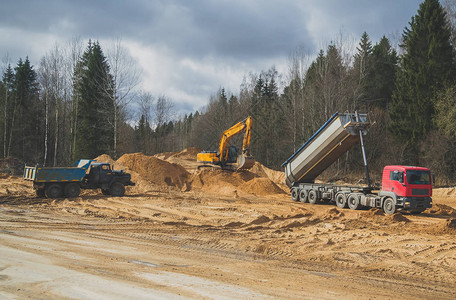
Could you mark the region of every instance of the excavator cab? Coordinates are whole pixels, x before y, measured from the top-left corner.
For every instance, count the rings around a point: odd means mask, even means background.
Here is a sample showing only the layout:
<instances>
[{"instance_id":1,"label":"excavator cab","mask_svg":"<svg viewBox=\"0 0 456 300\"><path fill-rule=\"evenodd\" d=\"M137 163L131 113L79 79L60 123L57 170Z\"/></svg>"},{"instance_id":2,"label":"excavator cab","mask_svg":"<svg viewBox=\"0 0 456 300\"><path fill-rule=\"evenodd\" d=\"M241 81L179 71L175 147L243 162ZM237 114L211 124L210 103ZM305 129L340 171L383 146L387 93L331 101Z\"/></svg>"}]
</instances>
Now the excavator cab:
<instances>
[{"instance_id":1,"label":"excavator cab","mask_svg":"<svg viewBox=\"0 0 456 300\"><path fill-rule=\"evenodd\" d=\"M229 146L228 150L228 154L227 163L236 163L238 155L238 149L234 146Z\"/></svg>"},{"instance_id":2,"label":"excavator cab","mask_svg":"<svg viewBox=\"0 0 456 300\"><path fill-rule=\"evenodd\" d=\"M199 166L219 166L223 169L227 169L236 171L243 169L249 169L255 164L255 160L249 153L252 119L249 115L249 117L233 126L224 132L221 139L219 147L219 151L204 151L197 154L197 162L210 164ZM230 139L245 130L243 144L242 152L240 155L238 149L234 146L228 146Z\"/></svg>"}]
</instances>

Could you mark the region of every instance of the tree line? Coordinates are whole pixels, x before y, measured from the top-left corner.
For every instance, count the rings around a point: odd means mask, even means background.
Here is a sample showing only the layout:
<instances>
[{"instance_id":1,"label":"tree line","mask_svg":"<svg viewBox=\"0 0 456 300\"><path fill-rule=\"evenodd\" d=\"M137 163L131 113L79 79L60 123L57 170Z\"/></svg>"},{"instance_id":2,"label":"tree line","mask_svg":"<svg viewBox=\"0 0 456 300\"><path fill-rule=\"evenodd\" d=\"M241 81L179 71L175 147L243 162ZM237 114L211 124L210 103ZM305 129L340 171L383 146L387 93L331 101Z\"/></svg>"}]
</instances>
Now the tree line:
<instances>
[{"instance_id":1,"label":"tree line","mask_svg":"<svg viewBox=\"0 0 456 300\"><path fill-rule=\"evenodd\" d=\"M146 154L180 150L192 146L207 150L216 150L223 131L249 115L253 118L251 153L263 164L276 169L297 149L335 112L355 111L368 112L373 125L366 139L368 159L376 175L385 164L410 164L430 167L442 184L453 183L456 170L456 156L453 150L456 143L455 27L456 11L453 2L445 2L445 8L436 0L425 0L404 30L399 47L393 47L386 35L374 43L365 31L353 52L345 39L333 42L315 56L298 49L289 56L288 72L280 74L274 67L245 77L238 93L234 94L221 87L210 98L205 109L179 117L175 115L173 101L164 95L155 96L137 89L140 74L119 43L106 56L99 43L90 41L85 48L78 42L74 42L64 49L55 47L42 58L36 71L28 59L20 60L15 67L6 65L0 85L0 153L1 157L14 156L26 162L48 165L68 164L75 159L83 157L92 158L106 152L115 158L127 152L142 152ZM362 175L362 161L359 149L354 149L335 162L327 176L334 180L357 171ZM138 113L132 117L132 102L136 105ZM232 142L241 144L241 136Z\"/></svg>"}]
</instances>

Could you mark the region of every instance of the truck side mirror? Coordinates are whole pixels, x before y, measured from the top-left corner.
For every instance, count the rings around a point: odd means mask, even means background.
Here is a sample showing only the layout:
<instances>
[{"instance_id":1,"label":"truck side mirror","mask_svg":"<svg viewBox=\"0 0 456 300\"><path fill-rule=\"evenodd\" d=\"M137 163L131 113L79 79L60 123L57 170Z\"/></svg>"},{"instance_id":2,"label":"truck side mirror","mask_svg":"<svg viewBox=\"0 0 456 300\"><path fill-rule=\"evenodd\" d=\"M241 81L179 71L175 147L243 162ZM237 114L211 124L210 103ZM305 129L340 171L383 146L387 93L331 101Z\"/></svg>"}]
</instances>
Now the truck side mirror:
<instances>
[{"instance_id":1,"label":"truck side mirror","mask_svg":"<svg viewBox=\"0 0 456 300\"><path fill-rule=\"evenodd\" d=\"M432 182L435 187L435 176L436 175L432 174Z\"/></svg>"}]
</instances>

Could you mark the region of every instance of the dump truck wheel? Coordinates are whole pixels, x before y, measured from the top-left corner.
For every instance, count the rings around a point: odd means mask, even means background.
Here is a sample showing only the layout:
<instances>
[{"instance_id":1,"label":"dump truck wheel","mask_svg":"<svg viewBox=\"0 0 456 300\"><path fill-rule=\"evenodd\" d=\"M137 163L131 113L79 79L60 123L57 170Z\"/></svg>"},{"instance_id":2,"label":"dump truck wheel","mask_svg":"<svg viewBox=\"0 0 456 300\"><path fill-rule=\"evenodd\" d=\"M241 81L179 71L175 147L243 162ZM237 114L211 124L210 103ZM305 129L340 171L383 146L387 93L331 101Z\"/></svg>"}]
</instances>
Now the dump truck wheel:
<instances>
[{"instance_id":1,"label":"dump truck wheel","mask_svg":"<svg viewBox=\"0 0 456 300\"><path fill-rule=\"evenodd\" d=\"M306 202L308 201L308 195L306 190L305 189L301 189L299 193L299 199L300 201L305 203Z\"/></svg>"},{"instance_id":2,"label":"dump truck wheel","mask_svg":"<svg viewBox=\"0 0 456 300\"><path fill-rule=\"evenodd\" d=\"M108 189L102 189L102 193L105 195L111 195L110 190Z\"/></svg>"},{"instance_id":3,"label":"dump truck wheel","mask_svg":"<svg viewBox=\"0 0 456 300\"><path fill-rule=\"evenodd\" d=\"M294 201L298 201L299 199L298 189L296 188L292 188L291 191L291 199Z\"/></svg>"},{"instance_id":4,"label":"dump truck wheel","mask_svg":"<svg viewBox=\"0 0 456 300\"><path fill-rule=\"evenodd\" d=\"M63 196L63 189L61 184L54 183L56 184L51 184L47 186L45 192L47 197L50 198L58 198Z\"/></svg>"},{"instance_id":5,"label":"dump truck wheel","mask_svg":"<svg viewBox=\"0 0 456 300\"><path fill-rule=\"evenodd\" d=\"M36 196L41 198L45 197L45 189L36 189L35 192L36 192Z\"/></svg>"},{"instance_id":6,"label":"dump truck wheel","mask_svg":"<svg viewBox=\"0 0 456 300\"><path fill-rule=\"evenodd\" d=\"M337 193L336 199L336 203L337 207L341 208L345 208L347 205L347 199L345 195L346 194L340 193L338 195Z\"/></svg>"},{"instance_id":7,"label":"dump truck wheel","mask_svg":"<svg viewBox=\"0 0 456 300\"><path fill-rule=\"evenodd\" d=\"M358 195L354 194L350 194L347 200L348 207L353 210L357 210L361 207L360 202Z\"/></svg>"},{"instance_id":8,"label":"dump truck wheel","mask_svg":"<svg viewBox=\"0 0 456 300\"><path fill-rule=\"evenodd\" d=\"M78 197L80 193L80 186L76 183L69 183L65 185L64 192L66 197L71 198Z\"/></svg>"},{"instance_id":9,"label":"dump truck wheel","mask_svg":"<svg viewBox=\"0 0 456 300\"><path fill-rule=\"evenodd\" d=\"M308 194L308 199L309 203L314 204L316 203L318 199L317 196L317 192L314 190L310 190Z\"/></svg>"},{"instance_id":10,"label":"dump truck wheel","mask_svg":"<svg viewBox=\"0 0 456 300\"><path fill-rule=\"evenodd\" d=\"M387 215L391 215L395 213L396 211L396 207L392 198L386 198L384 201L383 205L383 209L384 211Z\"/></svg>"},{"instance_id":11,"label":"dump truck wheel","mask_svg":"<svg viewBox=\"0 0 456 300\"><path fill-rule=\"evenodd\" d=\"M111 186L110 191L111 195L115 197L122 197L125 193L125 187L122 183L118 182L114 182Z\"/></svg>"}]
</instances>

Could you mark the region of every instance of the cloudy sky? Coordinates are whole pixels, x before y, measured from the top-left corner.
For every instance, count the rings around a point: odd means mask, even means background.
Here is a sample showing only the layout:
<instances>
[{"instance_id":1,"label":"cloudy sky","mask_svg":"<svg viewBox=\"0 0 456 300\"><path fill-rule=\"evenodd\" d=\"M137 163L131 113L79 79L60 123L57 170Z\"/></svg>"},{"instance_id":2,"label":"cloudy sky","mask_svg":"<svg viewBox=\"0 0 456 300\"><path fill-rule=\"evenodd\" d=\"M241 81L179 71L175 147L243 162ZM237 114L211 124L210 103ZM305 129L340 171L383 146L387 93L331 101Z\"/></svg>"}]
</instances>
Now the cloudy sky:
<instances>
[{"instance_id":1,"label":"cloudy sky","mask_svg":"<svg viewBox=\"0 0 456 300\"><path fill-rule=\"evenodd\" d=\"M40 58L55 45L63 45L73 38L80 38L86 43L89 39L99 40L102 47L119 38L143 71L141 87L155 96L165 95L173 101L180 112L191 112L204 106L212 95L222 86L236 95L244 76L250 73L258 73L274 65L282 73L287 72L287 61L290 54L300 47L313 56L341 33L357 42L365 30L375 43L384 35L395 40L393 44L398 42L402 31L416 12L421 1L415 0L215 0L132 0L128 1L112 0L0 0L0 58L7 56L14 65L19 58L29 57L36 69Z\"/></svg>"}]
</instances>

